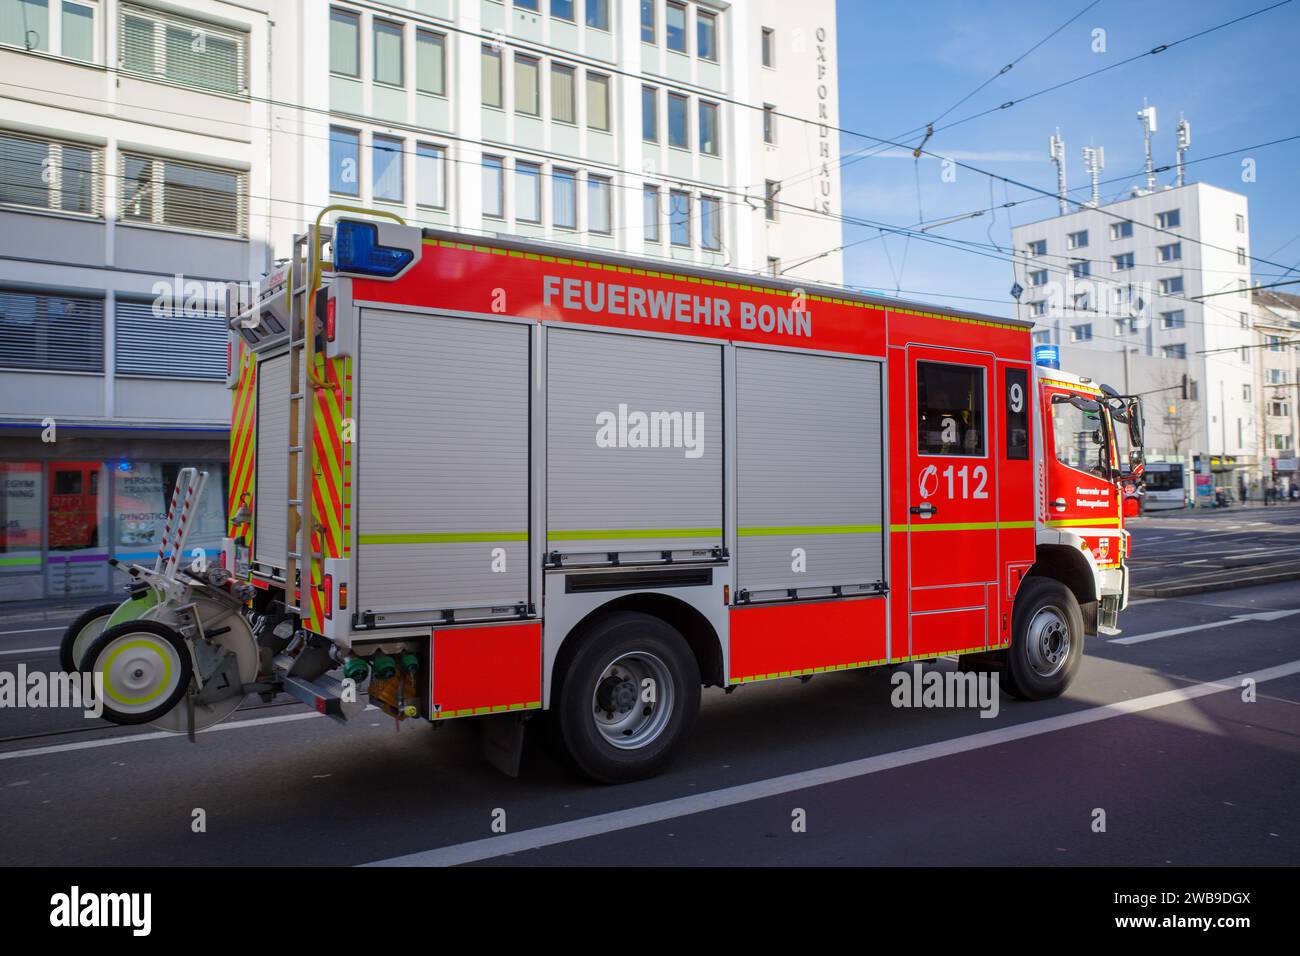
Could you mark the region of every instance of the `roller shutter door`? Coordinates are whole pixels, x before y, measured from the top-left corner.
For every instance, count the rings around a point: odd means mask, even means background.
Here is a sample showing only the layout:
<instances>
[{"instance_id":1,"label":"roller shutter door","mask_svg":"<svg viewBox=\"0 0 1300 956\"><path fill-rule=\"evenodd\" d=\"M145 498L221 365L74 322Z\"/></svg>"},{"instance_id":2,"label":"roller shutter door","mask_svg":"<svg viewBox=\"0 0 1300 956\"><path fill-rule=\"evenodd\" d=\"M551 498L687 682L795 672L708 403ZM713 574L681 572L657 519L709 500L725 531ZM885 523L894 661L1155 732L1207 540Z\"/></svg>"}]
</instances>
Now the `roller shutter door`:
<instances>
[{"instance_id":1,"label":"roller shutter door","mask_svg":"<svg viewBox=\"0 0 1300 956\"><path fill-rule=\"evenodd\" d=\"M525 325L406 312L366 310L361 313L356 437L357 459L358 587L357 610L389 613L458 610L470 617L504 613L529 602L529 328Z\"/></svg>"},{"instance_id":2,"label":"roller shutter door","mask_svg":"<svg viewBox=\"0 0 1300 956\"><path fill-rule=\"evenodd\" d=\"M881 368L877 362L801 353L742 348L737 350L737 580L742 600L786 599L791 588L801 595L870 593L883 578L883 525Z\"/></svg>"},{"instance_id":3,"label":"roller shutter door","mask_svg":"<svg viewBox=\"0 0 1300 956\"><path fill-rule=\"evenodd\" d=\"M290 356L285 354L260 361L258 370L256 476L255 488L254 561L283 571L286 564L287 525L287 477L288 465Z\"/></svg>"},{"instance_id":4,"label":"roller shutter door","mask_svg":"<svg viewBox=\"0 0 1300 956\"><path fill-rule=\"evenodd\" d=\"M707 554L722 547L723 499L722 359L719 345L590 331L551 329L548 334L547 551L576 556L618 553L657 559L663 551Z\"/></svg>"}]
</instances>

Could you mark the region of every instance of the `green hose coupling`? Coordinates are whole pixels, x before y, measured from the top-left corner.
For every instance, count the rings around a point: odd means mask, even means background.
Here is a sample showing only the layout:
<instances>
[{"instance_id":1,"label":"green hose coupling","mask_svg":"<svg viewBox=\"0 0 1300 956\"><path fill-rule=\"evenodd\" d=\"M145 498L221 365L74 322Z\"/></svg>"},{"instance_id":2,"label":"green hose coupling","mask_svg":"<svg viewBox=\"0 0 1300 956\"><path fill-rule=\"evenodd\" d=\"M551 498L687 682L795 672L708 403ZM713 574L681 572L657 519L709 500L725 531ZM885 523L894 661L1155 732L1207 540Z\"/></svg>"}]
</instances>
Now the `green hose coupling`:
<instances>
[{"instance_id":1,"label":"green hose coupling","mask_svg":"<svg viewBox=\"0 0 1300 956\"><path fill-rule=\"evenodd\" d=\"M400 655L399 662L401 670L404 675L417 673L419 669L419 661L417 655L408 652Z\"/></svg>"},{"instance_id":2,"label":"green hose coupling","mask_svg":"<svg viewBox=\"0 0 1300 956\"><path fill-rule=\"evenodd\" d=\"M350 657L344 662L343 669L344 677L352 680L358 684L365 680L369 672L369 665L365 660L357 657Z\"/></svg>"},{"instance_id":3,"label":"green hose coupling","mask_svg":"<svg viewBox=\"0 0 1300 956\"><path fill-rule=\"evenodd\" d=\"M397 673L397 665L392 656L384 654L378 654L369 659L374 679L382 681L392 679Z\"/></svg>"}]
</instances>

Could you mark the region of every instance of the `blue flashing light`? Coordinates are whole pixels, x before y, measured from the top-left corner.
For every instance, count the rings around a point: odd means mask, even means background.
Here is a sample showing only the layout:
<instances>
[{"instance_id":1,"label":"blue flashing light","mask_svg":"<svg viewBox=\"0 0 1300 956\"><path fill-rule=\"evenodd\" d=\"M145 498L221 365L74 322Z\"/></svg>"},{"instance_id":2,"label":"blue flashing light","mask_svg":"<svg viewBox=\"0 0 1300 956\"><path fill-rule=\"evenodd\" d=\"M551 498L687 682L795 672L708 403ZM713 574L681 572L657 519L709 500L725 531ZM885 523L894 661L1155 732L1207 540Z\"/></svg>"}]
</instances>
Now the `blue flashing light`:
<instances>
[{"instance_id":1,"label":"blue flashing light","mask_svg":"<svg viewBox=\"0 0 1300 956\"><path fill-rule=\"evenodd\" d=\"M1060 353L1059 346L1053 345L1037 345L1034 349L1034 361L1036 365L1054 369L1060 369Z\"/></svg>"},{"instance_id":2,"label":"blue flashing light","mask_svg":"<svg viewBox=\"0 0 1300 956\"><path fill-rule=\"evenodd\" d=\"M333 255L335 271L369 276L379 278L393 278L409 265L414 257L414 252L409 249L379 245L376 223L349 220L341 220L336 223L333 238Z\"/></svg>"}]
</instances>

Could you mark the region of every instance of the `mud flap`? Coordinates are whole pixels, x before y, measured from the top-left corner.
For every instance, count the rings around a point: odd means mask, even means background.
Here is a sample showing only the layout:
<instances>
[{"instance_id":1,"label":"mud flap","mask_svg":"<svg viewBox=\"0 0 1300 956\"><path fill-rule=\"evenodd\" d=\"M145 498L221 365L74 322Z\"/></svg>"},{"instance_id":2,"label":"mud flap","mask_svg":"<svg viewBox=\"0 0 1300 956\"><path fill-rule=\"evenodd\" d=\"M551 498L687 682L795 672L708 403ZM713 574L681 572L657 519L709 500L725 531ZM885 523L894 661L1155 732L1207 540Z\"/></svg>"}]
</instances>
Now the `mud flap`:
<instances>
[{"instance_id":1,"label":"mud flap","mask_svg":"<svg viewBox=\"0 0 1300 956\"><path fill-rule=\"evenodd\" d=\"M500 771L513 778L519 776L525 736L525 717L517 714L481 717L480 720L483 755L487 762Z\"/></svg>"}]
</instances>

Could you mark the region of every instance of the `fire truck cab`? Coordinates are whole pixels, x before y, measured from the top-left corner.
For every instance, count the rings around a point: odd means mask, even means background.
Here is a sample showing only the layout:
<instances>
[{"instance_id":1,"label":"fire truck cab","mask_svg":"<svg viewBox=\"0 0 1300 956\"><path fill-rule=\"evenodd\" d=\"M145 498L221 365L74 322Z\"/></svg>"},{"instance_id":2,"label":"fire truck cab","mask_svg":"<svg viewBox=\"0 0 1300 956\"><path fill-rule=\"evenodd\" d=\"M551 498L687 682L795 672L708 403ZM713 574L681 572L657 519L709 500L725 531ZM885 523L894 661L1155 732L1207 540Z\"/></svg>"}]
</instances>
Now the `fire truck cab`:
<instances>
[{"instance_id":1,"label":"fire truck cab","mask_svg":"<svg viewBox=\"0 0 1300 956\"><path fill-rule=\"evenodd\" d=\"M1086 633L1114 633L1128 590L1120 480L1141 465L1141 403L1033 359L1028 323L654 261L417 228L348 211L332 225L313 226L259 294L230 301L232 424L229 515L222 572L257 588L249 613L264 662L258 686L282 689L342 720L367 700L399 720L480 718L505 770L516 770L525 719L544 711L563 752L582 774L609 783L656 773L678 752L697 714L702 689L956 656L964 669L996 669L1009 693L1028 700L1061 694L1077 670Z\"/></svg>"}]
</instances>

